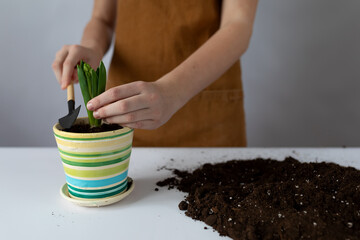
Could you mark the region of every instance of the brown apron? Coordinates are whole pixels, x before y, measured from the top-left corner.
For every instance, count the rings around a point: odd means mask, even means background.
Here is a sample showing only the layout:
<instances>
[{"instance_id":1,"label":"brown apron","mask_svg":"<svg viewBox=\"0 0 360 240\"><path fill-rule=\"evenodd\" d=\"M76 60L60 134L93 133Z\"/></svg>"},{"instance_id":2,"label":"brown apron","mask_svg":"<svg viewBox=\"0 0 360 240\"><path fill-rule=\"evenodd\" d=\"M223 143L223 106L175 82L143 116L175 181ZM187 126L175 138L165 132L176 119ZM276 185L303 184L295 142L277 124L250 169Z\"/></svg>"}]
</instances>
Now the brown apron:
<instances>
[{"instance_id":1,"label":"brown apron","mask_svg":"<svg viewBox=\"0 0 360 240\"><path fill-rule=\"evenodd\" d=\"M211 0L183 0L179 1L163 0L118 0L115 46L113 56L109 71L109 76L107 84L107 89L126 83L140 80L145 81L155 81L175 68L211 37L219 28L221 8L221 1ZM170 147L217 147L246 146L245 124L240 64L239 60L221 77L204 90L194 97L171 118L166 124L155 130L149 130L135 129L133 146Z\"/></svg>"}]
</instances>

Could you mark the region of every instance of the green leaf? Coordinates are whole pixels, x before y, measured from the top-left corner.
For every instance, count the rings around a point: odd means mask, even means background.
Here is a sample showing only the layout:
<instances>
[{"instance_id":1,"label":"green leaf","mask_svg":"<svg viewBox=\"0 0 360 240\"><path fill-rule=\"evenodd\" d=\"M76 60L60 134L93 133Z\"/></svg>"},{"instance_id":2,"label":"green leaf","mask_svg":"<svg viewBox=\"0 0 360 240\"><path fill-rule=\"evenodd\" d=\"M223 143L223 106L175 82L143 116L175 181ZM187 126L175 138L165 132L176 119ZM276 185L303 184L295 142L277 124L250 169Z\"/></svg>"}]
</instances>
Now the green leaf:
<instances>
[{"instance_id":1,"label":"green leaf","mask_svg":"<svg viewBox=\"0 0 360 240\"><path fill-rule=\"evenodd\" d=\"M98 73L99 77L98 82L98 95L99 95L105 91L106 83L106 70L103 62L101 60L100 65L98 68Z\"/></svg>"},{"instance_id":2,"label":"green leaf","mask_svg":"<svg viewBox=\"0 0 360 240\"><path fill-rule=\"evenodd\" d=\"M100 70L99 66L96 70L96 74L97 74L99 80L99 68Z\"/></svg>"},{"instance_id":3,"label":"green leaf","mask_svg":"<svg viewBox=\"0 0 360 240\"><path fill-rule=\"evenodd\" d=\"M91 98L95 97L92 94L92 76L91 71L92 69L90 65L84 62L83 66L83 70L86 78L88 87L88 91L90 95Z\"/></svg>"},{"instance_id":4,"label":"green leaf","mask_svg":"<svg viewBox=\"0 0 360 240\"><path fill-rule=\"evenodd\" d=\"M103 120L99 119L95 119L95 121L94 125L98 127L102 126L101 125L101 121Z\"/></svg>"},{"instance_id":5,"label":"green leaf","mask_svg":"<svg viewBox=\"0 0 360 240\"><path fill-rule=\"evenodd\" d=\"M92 93L92 98L96 97L98 94L98 78L96 72L92 69L90 70L91 74L91 75L92 82L91 80L92 87L91 85Z\"/></svg>"},{"instance_id":6,"label":"green leaf","mask_svg":"<svg viewBox=\"0 0 360 240\"><path fill-rule=\"evenodd\" d=\"M98 86L98 77L96 73L92 68L90 71L91 72L92 82L91 80L92 84L92 88L91 86L92 92L92 96L93 98L97 96ZM101 119L94 119L94 126L99 127L101 126Z\"/></svg>"},{"instance_id":7,"label":"green leaf","mask_svg":"<svg viewBox=\"0 0 360 240\"><path fill-rule=\"evenodd\" d=\"M85 107L86 107L89 120L89 124L93 127L94 123L95 120L93 116L93 112L88 110L86 106L88 102L91 99L88 86L88 82L86 78L85 74L82 67L84 65L82 60L80 63L80 65L77 65L77 70L79 82L80 86L84 101Z\"/></svg>"}]
</instances>

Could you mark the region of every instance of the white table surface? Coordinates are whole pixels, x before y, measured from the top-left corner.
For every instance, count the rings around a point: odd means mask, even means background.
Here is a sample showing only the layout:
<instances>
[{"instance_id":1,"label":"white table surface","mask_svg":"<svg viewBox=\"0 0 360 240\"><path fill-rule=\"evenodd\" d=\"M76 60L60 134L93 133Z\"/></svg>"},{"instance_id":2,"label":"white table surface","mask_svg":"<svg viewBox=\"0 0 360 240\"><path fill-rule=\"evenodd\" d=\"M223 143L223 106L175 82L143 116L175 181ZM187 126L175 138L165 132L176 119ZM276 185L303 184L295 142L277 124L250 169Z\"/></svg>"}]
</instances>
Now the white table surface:
<instances>
[{"instance_id":1,"label":"white table surface","mask_svg":"<svg viewBox=\"0 0 360 240\"><path fill-rule=\"evenodd\" d=\"M67 201L60 196L59 189L65 183L65 179L60 158L57 149L53 148L0 148L0 239L114 239L208 239L229 239L219 237L218 233L210 229L204 230L205 223L191 219L178 209L178 204L186 194L174 189L160 188L158 192L154 191L156 182L172 175L168 170L157 170L163 166L191 170L206 162L218 162L234 159L251 159L259 157L283 160L285 156L292 156L302 161L334 162L344 166L352 166L360 169L360 148L309 148L305 149L293 148L134 148L130 159L129 176L135 180L135 189L127 198L113 205L97 208L89 208L81 207Z\"/></svg>"}]
</instances>

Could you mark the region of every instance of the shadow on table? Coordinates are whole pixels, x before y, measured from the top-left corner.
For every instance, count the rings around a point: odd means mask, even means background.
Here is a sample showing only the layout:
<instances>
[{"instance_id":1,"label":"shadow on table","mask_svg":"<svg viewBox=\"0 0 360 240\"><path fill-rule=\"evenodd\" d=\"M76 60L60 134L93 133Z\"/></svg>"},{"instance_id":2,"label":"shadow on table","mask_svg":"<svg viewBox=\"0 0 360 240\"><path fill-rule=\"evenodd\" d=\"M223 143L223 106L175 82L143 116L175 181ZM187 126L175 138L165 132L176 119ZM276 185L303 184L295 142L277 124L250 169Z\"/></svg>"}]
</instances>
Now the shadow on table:
<instances>
[{"instance_id":1,"label":"shadow on table","mask_svg":"<svg viewBox=\"0 0 360 240\"><path fill-rule=\"evenodd\" d=\"M145 199L150 197L154 195L158 195L160 192L155 191L155 188L159 188L161 192L161 188L156 186L156 182L162 180L161 178L157 177L153 177L135 178L134 180L135 186L133 192L128 196L122 200L117 203L107 206L105 207L108 208L124 208L137 203L137 202Z\"/></svg>"}]
</instances>

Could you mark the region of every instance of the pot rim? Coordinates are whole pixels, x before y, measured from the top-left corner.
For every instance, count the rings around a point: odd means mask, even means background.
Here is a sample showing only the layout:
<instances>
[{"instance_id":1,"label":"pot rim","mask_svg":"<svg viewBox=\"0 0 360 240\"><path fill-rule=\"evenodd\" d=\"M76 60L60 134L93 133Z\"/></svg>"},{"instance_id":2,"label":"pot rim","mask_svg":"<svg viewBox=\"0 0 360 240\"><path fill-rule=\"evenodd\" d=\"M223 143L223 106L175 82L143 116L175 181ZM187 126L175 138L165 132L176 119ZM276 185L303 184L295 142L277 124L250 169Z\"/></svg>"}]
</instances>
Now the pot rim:
<instances>
[{"instance_id":1,"label":"pot rim","mask_svg":"<svg viewBox=\"0 0 360 240\"><path fill-rule=\"evenodd\" d=\"M57 123L53 125L53 130L54 134L60 136L64 137L83 138L99 138L111 136L115 135L133 133L134 129L128 127L124 127L120 129L111 131L92 133L79 133L62 131L62 128L59 123ZM88 118L86 117L80 117L74 122L88 122Z\"/></svg>"}]
</instances>

